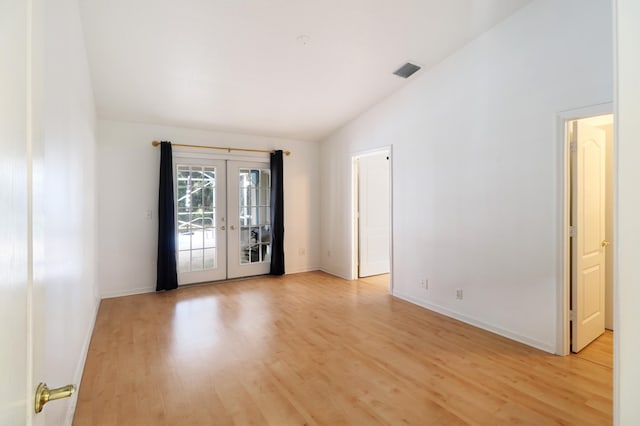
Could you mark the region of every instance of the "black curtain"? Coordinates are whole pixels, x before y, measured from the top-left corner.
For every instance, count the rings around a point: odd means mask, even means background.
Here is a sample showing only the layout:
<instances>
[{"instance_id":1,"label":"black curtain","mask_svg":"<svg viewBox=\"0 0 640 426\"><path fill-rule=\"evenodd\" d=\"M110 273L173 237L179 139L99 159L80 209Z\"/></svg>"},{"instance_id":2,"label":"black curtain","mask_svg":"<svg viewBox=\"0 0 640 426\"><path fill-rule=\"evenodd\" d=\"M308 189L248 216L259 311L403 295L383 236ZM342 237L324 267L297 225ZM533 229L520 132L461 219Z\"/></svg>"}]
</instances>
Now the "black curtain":
<instances>
[{"instance_id":1,"label":"black curtain","mask_svg":"<svg viewBox=\"0 0 640 426\"><path fill-rule=\"evenodd\" d=\"M161 144L161 153L159 187L158 223L159 221L158 236L157 275L157 280L156 291L177 289L178 283L177 279L176 256L175 224L174 201L172 155L172 148L170 142L163 141Z\"/></svg>"},{"instance_id":2,"label":"black curtain","mask_svg":"<svg viewBox=\"0 0 640 426\"><path fill-rule=\"evenodd\" d=\"M275 275L283 275L285 271L284 246L284 214L283 191L283 151L277 150L272 153L270 157L271 183L271 195L270 199L271 209L271 237L272 251L270 269L270 274Z\"/></svg>"}]
</instances>

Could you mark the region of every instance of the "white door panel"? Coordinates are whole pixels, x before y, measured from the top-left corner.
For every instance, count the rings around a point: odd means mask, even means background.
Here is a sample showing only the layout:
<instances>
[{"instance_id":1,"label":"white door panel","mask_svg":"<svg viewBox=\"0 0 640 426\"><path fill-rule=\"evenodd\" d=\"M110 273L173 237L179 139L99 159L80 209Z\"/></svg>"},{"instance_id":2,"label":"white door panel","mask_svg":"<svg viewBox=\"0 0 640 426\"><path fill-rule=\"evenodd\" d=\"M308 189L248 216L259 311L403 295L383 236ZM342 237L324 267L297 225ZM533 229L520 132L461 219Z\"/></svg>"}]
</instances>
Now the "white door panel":
<instances>
[{"instance_id":1,"label":"white door panel","mask_svg":"<svg viewBox=\"0 0 640 426\"><path fill-rule=\"evenodd\" d=\"M572 278L572 308L574 315L572 322L572 351L578 352L604 332L605 316L605 234L605 182L606 136L604 131L579 120L574 127L574 141L576 145L572 168L572 223L577 232L572 242L573 273Z\"/></svg>"},{"instance_id":2,"label":"white door panel","mask_svg":"<svg viewBox=\"0 0 640 426\"><path fill-rule=\"evenodd\" d=\"M380 274L388 273L390 269L390 186L388 153L383 152L364 156L358 158L358 198L359 220L359 276L363 277Z\"/></svg>"},{"instance_id":3,"label":"white door panel","mask_svg":"<svg viewBox=\"0 0 640 426\"><path fill-rule=\"evenodd\" d=\"M46 22L52 22L43 1L7 0L0 7L0 138L2 150L0 159L0 303L0 425L60 425L69 411L72 400L63 400L47 406L39 415L34 412L35 390L40 381L46 382L53 387L69 383L69 367L75 368L76 350L77 324L68 324L77 305L69 302L69 277L89 286L83 278L85 262L92 262L92 253L85 253L74 243L92 241L92 237L84 235L82 231L89 228L84 221L84 205L74 201L85 199L82 190L94 188L78 170L74 161L81 156L72 156L71 166L64 155L73 145L61 135L60 126L47 124L51 109L46 107L45 96L48 92L42 86L45 77L41 62L45 55L44 27ZM73 131L62 125L65 131Z\"/></svg>"}]
</instances>

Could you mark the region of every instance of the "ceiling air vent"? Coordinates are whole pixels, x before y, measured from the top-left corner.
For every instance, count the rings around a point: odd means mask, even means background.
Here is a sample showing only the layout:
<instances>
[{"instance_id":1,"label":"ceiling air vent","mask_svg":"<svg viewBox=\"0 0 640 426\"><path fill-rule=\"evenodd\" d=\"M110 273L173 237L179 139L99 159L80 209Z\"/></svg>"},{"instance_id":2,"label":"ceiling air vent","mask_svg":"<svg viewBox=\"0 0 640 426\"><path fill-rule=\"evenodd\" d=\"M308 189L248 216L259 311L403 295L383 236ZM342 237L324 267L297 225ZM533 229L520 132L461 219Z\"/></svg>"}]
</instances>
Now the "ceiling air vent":
<instances>
[{"instance_id":1,"label":"ceiling air vent","mask_svg":"<svg viewBox=\"0 0 640 426\"><path fill-rule=\"evenodd\" d=\"M417 65L408 62L395 71L393 74L403 78L407 78L414 74L416 72L421 69L421 67Z\"/></svg>"}]
</instances>

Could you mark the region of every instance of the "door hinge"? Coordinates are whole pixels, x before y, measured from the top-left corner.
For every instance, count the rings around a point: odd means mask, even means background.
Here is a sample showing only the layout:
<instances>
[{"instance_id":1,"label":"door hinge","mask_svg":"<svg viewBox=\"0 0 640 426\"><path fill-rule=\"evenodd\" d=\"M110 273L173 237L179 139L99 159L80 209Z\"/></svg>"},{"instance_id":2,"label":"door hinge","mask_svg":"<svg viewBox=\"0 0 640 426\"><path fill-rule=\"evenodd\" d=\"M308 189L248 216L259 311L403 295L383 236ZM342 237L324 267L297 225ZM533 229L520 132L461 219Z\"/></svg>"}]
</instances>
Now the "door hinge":
<instances>
[{"instance_id":1,"label":"door hinge","mask_svg":"<svg viewBox=\"0 0 640 426\"><path fill-rule=\"evenodd\" d=\"M570 152L574 153L577 152L577 142L573 141L570 144Z\"/></svg>"},{"instance_id":2,"label":"door hinge","mask_svg":"<svg viewBox=\"0 0 640 426\"><path fill-rule=\"evenodd\" d=\"M570 226L569 229L569 236L573 238L575 238L577 233L576 226Z\"/></svg>"},{"instance_id":3,"label":"door hinge","mask_svg":"<svg viewBox=\"0 0 640 426\"><path fill-rule=\"evenodd\" d=\"M574 310L570 310L569 313L569 318L571 321L575 321L577 317L576 316L576 312Z\"/></svg>"}]
</instances>

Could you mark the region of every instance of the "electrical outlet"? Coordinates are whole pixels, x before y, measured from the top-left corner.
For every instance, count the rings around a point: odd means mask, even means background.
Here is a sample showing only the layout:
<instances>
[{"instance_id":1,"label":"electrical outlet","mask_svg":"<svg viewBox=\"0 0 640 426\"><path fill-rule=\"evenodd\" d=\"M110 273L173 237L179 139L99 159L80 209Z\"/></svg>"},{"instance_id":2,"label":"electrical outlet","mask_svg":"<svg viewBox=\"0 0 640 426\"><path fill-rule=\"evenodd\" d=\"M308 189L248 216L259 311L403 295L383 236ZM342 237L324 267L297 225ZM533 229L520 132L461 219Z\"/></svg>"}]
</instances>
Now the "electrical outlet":
<instances>
[{"instance_id":1,"label":"electrical outlet","mask_svg":"<svg viewBox=\"0 0 640 426\"><path fill-rule=\"evenodd\" d=\"M463 300L463 290L461 289L457 289L456 292L456 299L461 300Z\"/></svg>"},{"instance_id":2,"label":"electrical outlet","mask_svg":"<svg viewBox=\"0 0 640 426\"><path fill-rule=\"evenodd\" d=\"M427 278L426 278L422 281L424 281L424 286L423 286L425 290L428 290L429 288L429 282Z\"/></svg>"}]
</instances>

